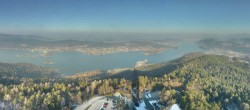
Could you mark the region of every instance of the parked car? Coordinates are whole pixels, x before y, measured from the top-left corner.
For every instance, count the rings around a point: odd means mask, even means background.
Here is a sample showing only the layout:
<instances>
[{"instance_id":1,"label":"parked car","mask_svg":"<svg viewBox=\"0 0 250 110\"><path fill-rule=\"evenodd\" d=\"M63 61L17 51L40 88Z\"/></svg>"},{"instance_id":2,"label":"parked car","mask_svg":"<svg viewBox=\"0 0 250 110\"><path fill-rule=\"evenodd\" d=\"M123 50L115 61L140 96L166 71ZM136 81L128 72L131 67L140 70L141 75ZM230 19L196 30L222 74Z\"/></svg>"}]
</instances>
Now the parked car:
<instances>
[{"instance_id":1,"label":"parked car","mask_svg":"<svg viewBox=\"0 0 250 110\"><path fill-rule=\"evenodd\" d=\"M103 108L104 106L106 108L108 104L108 102L106 102L103 104Z\"/></svg>"}]
</instances>

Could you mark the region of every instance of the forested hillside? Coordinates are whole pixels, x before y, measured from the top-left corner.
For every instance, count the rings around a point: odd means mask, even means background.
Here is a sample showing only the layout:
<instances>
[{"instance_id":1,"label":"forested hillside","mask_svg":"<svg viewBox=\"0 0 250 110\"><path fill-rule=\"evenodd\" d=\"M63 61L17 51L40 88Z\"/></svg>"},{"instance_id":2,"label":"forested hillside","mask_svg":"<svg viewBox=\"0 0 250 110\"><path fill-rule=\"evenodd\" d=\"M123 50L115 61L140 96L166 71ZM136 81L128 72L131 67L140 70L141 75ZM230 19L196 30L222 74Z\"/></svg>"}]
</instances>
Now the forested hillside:
<instances>
[{"instance_id":1,"label":"forested hillside","mask_svg":"<svg viewBox=\"0 0 250 110\"><path fill-rule=\"evenodd\" d=\"M0 78L56 78L61 77L61 74L53 69L49 68L46 68L34 65L33 64L23 63L12 64L8 63L1 63L0 61Z\"/></svg>"},{"instance_id":2,"label":"forested hillside","mask_svg":"<svg viewBox=\"0 0 250 110\"><path fill-rule=\"evenodd\" d=\"M175 103L179 103L182 109L191 110L205 110L203 109L213 110L230 108L232 109L249 110L250 98L250 66L248 63L244 62L239 59L235 58L232 59L224 56L210 55L196 55L194 56L190 55L182 58L178 59L175 65L177 69L171 72L166 74L162 77L151 77L143 76L139 77L141 92L144 88L148 88L157 91L161 91L161 101L166 105L171 105Z\"/></svg>"},{"instance_id":3,"label":"forested hillside","mask_svg":"<svg viewBox=\"0 0 250 110\"><path fill-rule=\"evenodd\" d=\"M230 58L225 56L197 54L195 54L190 54L178 59L166 63L156 64L138 68L125 70L120 73L111 74L103 73L99 71L95 71L95 75L87 74L89 75L77 75L77 77L70 77L57 79L37 78L24 78L18 82L12 85L0 84L0 102L4 102L20 109L54 109L70 108L74 104L80 104L83 102L96 95L111 95L117 91L118 91L124 96L131 97L132 86L138 79L139 96L142 97L142 91L146 89L153 91L158 91L161 104L165 106L166 109L176 103L180 105L181 109L186 110L218 110L222 109L227 110L228 108L242 110L250 110L250 64L240 58ZM11 68L9 70L14 70L18 72L16 67L9 64L5 64L5 68ZM33 73L24 69L24 71L16 74L25 73ZM22 64L17 64L20 69ZM1 72L3 76L5 73ZM5 71L3 68L1 71ZM96 74L98 77L94 77Z\"/></svg>"}]
</instances>

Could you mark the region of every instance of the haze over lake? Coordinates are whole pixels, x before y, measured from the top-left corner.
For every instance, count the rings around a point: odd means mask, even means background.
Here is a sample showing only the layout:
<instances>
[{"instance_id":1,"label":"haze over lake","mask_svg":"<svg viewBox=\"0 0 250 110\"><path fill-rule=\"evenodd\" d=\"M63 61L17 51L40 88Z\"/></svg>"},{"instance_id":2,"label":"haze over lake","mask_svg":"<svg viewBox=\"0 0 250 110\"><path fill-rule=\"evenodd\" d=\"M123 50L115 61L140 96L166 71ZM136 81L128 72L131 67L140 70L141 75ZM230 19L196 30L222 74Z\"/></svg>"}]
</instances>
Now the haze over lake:
<instances>
[{"instance_id":1,"label":"haze over lake","mask_svg":"<svg viewBox=\"0 0 250 110\"><path fill-rule=\"evenodd\" d=\"M78 52L62 52L54 53L49 56L46 57L41 55L43 53L38 52L34 52L26 50L0 50L0 55L2 63L3 62L12 63L16 63L25 62L34 64L46 67L49 67L57 69L59 71L64 74L72 74L87 71L99 69L101 70L105 70L119 68L129 68L134 67L137 61L145 60L146 59L148 60L150 64L153 63L157 63L172 60L177 58L183 55L191 52L202 51L195 43L191 42L183 42L178 44L178 49L174 49L168 50L158 54L149 55L145 55L141 52L133 52L119 53L104 55L89 55ZM46 63L50 62L53 64L48 64Z\"/></svg>"}]
</instances>

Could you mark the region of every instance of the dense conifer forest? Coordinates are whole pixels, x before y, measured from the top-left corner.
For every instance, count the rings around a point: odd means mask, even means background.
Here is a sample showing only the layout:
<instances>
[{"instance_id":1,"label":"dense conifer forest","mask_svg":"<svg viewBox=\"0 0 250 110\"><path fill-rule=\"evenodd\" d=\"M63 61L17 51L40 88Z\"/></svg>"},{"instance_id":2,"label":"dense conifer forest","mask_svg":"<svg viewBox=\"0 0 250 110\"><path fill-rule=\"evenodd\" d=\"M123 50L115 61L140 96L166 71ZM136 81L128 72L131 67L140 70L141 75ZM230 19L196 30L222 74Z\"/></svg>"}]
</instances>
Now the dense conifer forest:
<instances>
[{"instance_id":1,"label":"dense conifer forest","mask_svg":"<svg viewBox=\"0 0 250 110\"><path fill-rule=\"evenodd\" d=\"M191 54L167 63L157 64L147 66L148 70L143 70L140 68L136 68L128 74L132 74L136 73L138 75L129 75L132 77L115 77L120 75L119 74L109 75L110 78L104 77L105 78L93 79L85 76L81 77L64 77L60 75L56 77L49 77L36 73L37 77L29 77L25 75L12 75L13 72L17 74L19 72L16 68L21 65L7 66L1 63L0 98L0 103L4 103L9 107L13 109L46 109L53 110L65 108L69 108L73 105L80 104L97 95L102 95L109 96L118 91L124 96L131 97L132 83L136 80L138 80L139 96L142 97L142 92L146 89L159 92L160 99L160 103L167 108L176 103L180 105L181 109L188 110L216 110L232 108L232 109L249 110L250 108L250 63L240 58L231 58L224 56L197 54ZM33 72L26 71L20 71L20 73L25 74L24 72L32 74ZM32 70L30 66L21 66L24 68L28 68ZM41 72L40 68L36 67L35 70L39 70Z\"/></svg>"}]
</instances>

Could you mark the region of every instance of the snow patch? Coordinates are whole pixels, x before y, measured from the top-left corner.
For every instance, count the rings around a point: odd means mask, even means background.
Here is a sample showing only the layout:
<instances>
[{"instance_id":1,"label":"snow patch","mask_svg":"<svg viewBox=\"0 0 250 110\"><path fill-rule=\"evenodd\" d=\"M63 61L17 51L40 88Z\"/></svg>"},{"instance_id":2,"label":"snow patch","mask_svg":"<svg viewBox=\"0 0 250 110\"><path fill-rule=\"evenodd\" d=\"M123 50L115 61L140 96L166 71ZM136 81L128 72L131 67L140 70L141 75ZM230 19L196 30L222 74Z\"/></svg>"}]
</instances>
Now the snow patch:
<instances>
[{"instance_id":1,"label":"snow patch","mask_svg":"<svg viewBox=\"0 0 250 110\"><path fill-rule=\"evenodd\" d=\"M145 110L145 108L146 106L144 101L143 101L138 105L140 106L135 108L138 110Z\"/></svg>"},{"instance_id":2,"label":"snow patch","mask_svg":"<svg viewBox=\"0 0 250 110\"><path fill-rule=\"evenodd\" d=\"M170 110L182 110L180 109L178 104L175 104L171 106Z\"/></svg>"}]
</instances>

